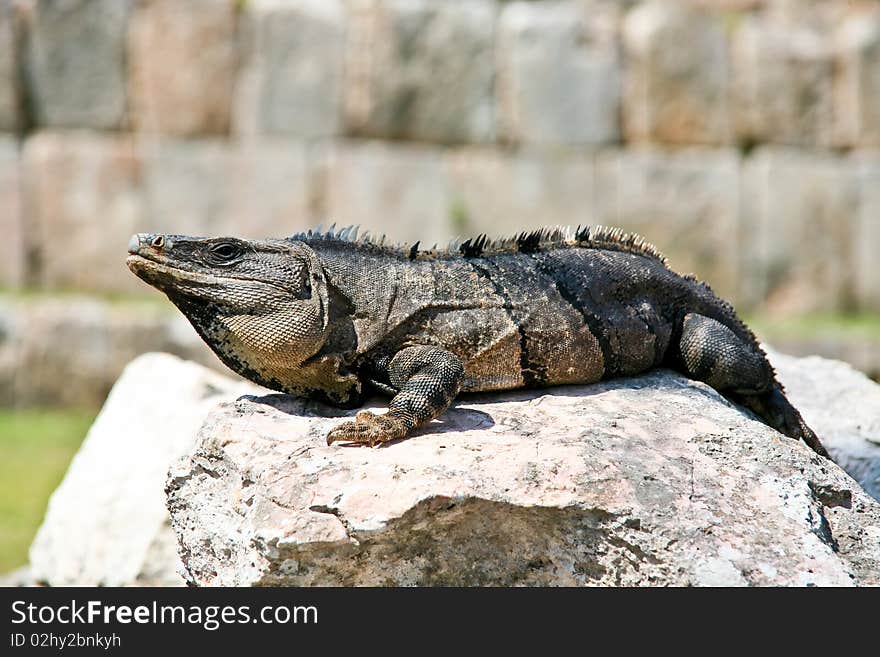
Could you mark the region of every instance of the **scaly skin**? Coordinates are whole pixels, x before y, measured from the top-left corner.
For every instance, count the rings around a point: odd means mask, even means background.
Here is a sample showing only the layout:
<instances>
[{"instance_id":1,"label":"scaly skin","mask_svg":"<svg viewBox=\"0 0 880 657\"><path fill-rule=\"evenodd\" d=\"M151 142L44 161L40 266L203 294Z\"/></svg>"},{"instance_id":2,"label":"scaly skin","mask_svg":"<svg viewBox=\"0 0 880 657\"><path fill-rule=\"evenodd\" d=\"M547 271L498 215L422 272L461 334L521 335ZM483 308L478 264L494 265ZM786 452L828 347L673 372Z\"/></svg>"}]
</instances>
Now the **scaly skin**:
<instances>
[{"instance_id":1,"label":"scaly skin","mask_svg":"<svg viewBox=\"0 0 880 657\"><path fill-rule=\"evenodd\" d=\"M496 242L480 238L463 243L457 250L420 252L417 248L385 247L345 231L301 234L285 240L248 240L141 234L131 238L128 265L136 275L168 295L226 366L266 387L344 407L359 406L367 392L376 390L393 395L388 413L379 416L365 411L330 432L326 440L374 445L408 436L412 430L445 412L460 391L481 391L595 382L603 378L633 375L662 365L708 384L731 399L751 409L769 425L827 455L820 442L788 401L755 337L730 306L694 277L673 273L660 253L637 237L601 227L572 231L561 229L539 231Z\"/></svg>"}]
</instances>

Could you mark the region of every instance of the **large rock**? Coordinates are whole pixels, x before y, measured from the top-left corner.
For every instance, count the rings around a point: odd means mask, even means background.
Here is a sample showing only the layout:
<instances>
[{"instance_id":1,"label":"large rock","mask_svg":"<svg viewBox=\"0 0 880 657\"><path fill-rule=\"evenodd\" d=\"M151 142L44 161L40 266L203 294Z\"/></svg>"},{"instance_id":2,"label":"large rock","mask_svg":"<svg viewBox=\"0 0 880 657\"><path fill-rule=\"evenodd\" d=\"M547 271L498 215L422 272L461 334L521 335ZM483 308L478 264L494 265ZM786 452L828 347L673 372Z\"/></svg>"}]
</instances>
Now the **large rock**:
<instances>
[{"instance_id":1,"label":"large rock","mask_svg":"<svg viewBox=\"0 0 880 657\"><path fill-rule=\"evenodd\" d=\"M349 35L347 39L345 112L347 128L357 135L442 142L490 141L495 135L493 97L495 4L487 0L462 0L455 2L433 2L429 0L354 0L350 5Z\"/></svg>"},{"instance_id":2,"label":"large rock","mask_svg":"<svg viewBox=\"0 0 880 657\"><path fill-rule=\"evenodd\" d=\"M44 521L30 549L30 579L54 585L178 585L183 583L178 573L178 559L163 496L163 483L169 464L191 449L198 427L217 402L258 390L255 386L232 381L206 369L165 354L148 354L132 362L118 381L59 487L52 495Z\"/></svg>"},{"instance_id":3,"label":"large rock","mask_svg":"<svg viewBox=\"0 0 880 657\"><path fill-rule=\"evenodd\" d=\"M623 108L624 130L628 139L635 141L654 141L668 143L726 143L730 136L727 96L729 75L726 37L721 23L707 12L679 3L654 1L641 4L627 14L623 28L623 39L627 64L625 79Z\"/></svg>"},{"instance_id":4,"label":"large rock","mask_svg":"<svg viewBox=\"0 0 880 657\"><path fill-rule=\"evenodd\" d=\"M281 396L243 399L217 408L201 429L195 450L172 467L167 484L169 506L189 582L204 585L588 585L880 585L880 506L837 466L746 415L706 386L663 370L646 375L588 386L470 397L413 438L378 449L326 447L323 435L345 414Z\"/></svg>"},{"instance_id":5,"label":"large rock","mask_svg":"<svg viewBox=\"0 0 880 657\"><path fill-rule=\"evenodd\" d=\"M182 4L174 0L143 0L132 16L128 51L133 121L136 127L147 132L179 136L228 134L230 127L234 88L240 55L237 25L237 5L242 4L226 0L199 0Z\"/></svg>"},{"instance_id":6,"label":"large rock","mask_svg":"<svg viewBox=\"0 0 880 657\"><path fill-rule=\"evenodd\" d=\"M132 0L36 0L27 51L32 104L37 124L41 126L108 129L118 128L122 125L127 108L125 79L126 39Z\"/></svg>"},{"instance_id":7,"label":"large rock","mask_svg":"<svg viewBox=\"0 0 880 657\"><path fill-rule=\"evenodd\" d=\"M500 16L498 32L499 101L498 114L503 138L508 141L540 145L599 144L616 141L619 137L620 61L616 39L617 11L580 2L533 3L520 1L506 4Z\"/></svg>"}]
</instances>

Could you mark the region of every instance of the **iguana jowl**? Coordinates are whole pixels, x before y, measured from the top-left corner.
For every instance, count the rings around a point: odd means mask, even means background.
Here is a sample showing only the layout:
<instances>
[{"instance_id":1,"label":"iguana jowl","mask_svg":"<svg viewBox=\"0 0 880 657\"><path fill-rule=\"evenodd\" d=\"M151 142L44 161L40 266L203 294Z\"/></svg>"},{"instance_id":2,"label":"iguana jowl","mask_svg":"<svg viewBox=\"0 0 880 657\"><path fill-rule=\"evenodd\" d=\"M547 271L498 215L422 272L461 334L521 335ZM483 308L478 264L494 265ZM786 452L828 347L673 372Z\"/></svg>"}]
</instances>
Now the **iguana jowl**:
<instances>
[{"instance_id":1,"label":"iguana jowl","mask_svg":"<svg viewBox=\"0 0 880 657\"><path fill-rule=\"evenodd\" d=\"M738 318L733 308L694 277L675 274L656 250L636 236L598 226L581 229L547 229L493 242L482 237L445 251L389 247L369 239L357 239L353 230L302 233L287 239L257 241L148 234L132 236L127 264L137 276L167 294L227 367L265 387L346 407L358 406L373 389L393 395L388 412L379 416L364 410L329 433L327 442L347 441L372 445L402 437L444 412L459 393L594 382L604 378L633 375L662 365L710 385L728 398L751 409L770 426L826 455L824 448L787 399L754 335Z\"/></svg>"}]
</instances>

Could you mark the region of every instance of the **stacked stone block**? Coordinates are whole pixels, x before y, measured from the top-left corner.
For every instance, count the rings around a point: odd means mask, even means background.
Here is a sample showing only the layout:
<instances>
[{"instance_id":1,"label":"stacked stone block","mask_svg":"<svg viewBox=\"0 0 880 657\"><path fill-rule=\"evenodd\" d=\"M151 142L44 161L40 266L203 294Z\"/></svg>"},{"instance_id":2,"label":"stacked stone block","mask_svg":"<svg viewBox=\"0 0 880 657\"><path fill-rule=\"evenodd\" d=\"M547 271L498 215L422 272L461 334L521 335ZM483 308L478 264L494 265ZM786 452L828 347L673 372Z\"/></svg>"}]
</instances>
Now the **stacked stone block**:
<instances>
[{"instance_id":1,"label":"stacked stone block","mask_svg":"<svg viewBox=\"0 0 880 657\"><path fill-rule=\"evenodd\" d=\"M355 224L401 241L429 245L476 233L507 234L546 225L605 223L642 233L666 252L675 268L694 272L744 309L839 311L880 309L878 159L880 138L880 10L873 3L764 1L704 2L585 0L247 0L6 0L0 3L0 225L0 286L149 294L124 268L125 244L134 230L281 237L321 223Z\"/></svg>"}]
</instances>

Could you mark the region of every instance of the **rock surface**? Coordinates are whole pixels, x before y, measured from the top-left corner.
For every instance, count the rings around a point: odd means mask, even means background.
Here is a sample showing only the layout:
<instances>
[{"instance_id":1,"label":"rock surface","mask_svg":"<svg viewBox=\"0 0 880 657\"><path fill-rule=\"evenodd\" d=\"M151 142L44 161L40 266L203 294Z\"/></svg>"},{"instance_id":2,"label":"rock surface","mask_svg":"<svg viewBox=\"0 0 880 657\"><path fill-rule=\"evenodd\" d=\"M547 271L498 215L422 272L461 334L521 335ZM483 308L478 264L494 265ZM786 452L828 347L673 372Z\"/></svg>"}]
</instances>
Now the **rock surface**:
<instances>
[{"instance_id":1,"label":"rock surface","mask_svg":"<svg viewBox=\"0 0 880 657\"><path fill-rule=\"evenodd\" d=\"M195 434L208 411L222 400L234 399L241 394L260 390L255 386L233 381L200 366L169 355L156 353L143 356L131 362L119 379L59 487L51 497L46 516L31 547L29 580L54 585L181 585L175 539L170 530L162 487L169 464L192 448Z\"/></svg>"},{"instance_id":2,"label":"rock surface","mask_svg":"<svg viewBox=\"0 0 880 657\"><path fill-rule=\"evenodd\" d=\"M327 408L277 395L224 404L209 416L199 434L195 450L172 467L167 484L168 502L189 582L208 585L880 585L880 506L838 467L747 416L708 387L664 370L643 376L587 386L464 398L443 417L410 439L378 449L325 446L324 435L345 413L326 418Z\"/></svg>"},{"instance_id":3,"label":"rock surface","mask_svg":"<svg viewBox=\"0 0 880 657\"><path fill-rule=\"evenodd\" d=\"M875 499L880 500L880 386L846 363L818 357L796 358L771 351L770 358L793 404L800 409L806 421L817 433L836 462L862 486Z\"/></svg>"}]
</instances>

